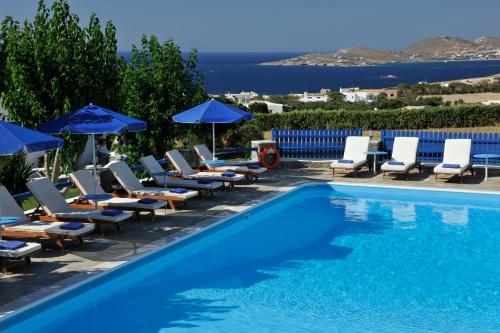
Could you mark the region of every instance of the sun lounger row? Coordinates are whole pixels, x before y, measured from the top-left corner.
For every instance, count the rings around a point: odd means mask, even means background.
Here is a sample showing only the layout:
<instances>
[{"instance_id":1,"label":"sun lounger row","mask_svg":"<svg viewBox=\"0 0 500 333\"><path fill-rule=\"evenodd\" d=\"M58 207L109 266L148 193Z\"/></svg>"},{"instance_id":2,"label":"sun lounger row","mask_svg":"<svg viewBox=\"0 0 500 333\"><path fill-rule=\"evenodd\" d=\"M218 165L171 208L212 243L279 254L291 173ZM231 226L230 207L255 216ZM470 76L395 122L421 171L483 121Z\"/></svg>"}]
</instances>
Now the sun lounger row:
<instances>
[{"instance_id":1,"label":"sun lounger row","mask_svg":"<svg viewBox=\"0 0 500 333\"><path fill-rule=\"evenodd\" d=\"M31 254L43 248L39 243L14 240L11 238L28 239L53 240L58 248L64 249L64 242L75 240L83 244L84 236L97 229L102 230L104 225L111 225L120 231L122 222L131 218L134 213L139 217L141 212L149 212L154 220L156 210L168 206L175 211L175 202L186 202L203 191L211 193L227 184L232 189L236 183L248 177L257 177L267 170L249 162L242 162L236 165L228 164L206 171L195 171L178 151L173 150L166 153L180 177L163 176L168 174L153 156L141 157L141 162L158 187L145 187L125 162L114 162L107 166L126 193L125 195L107 194L100 185L95 183L90 171L82 170L71 173L69 177L82 196L73 203L68 203L55 186L48 178L38 178L27 183L27 187L38 202L40 209L33 219L25 215L21 208L5 187L0 186L0 216L12 216L18 218L18 222L3 228L1 235L9 240L0 240L0 260L2 272L6 272L7 262L23 261L29 264ZM210 152L203 144L196 148L202 160L206 161Z\"/></svg>"},{"instance_id":2,"label":"sun lounger row","mask_svg":"<svg viewBox=\"0 0 500 333\"><path fill-rule=\"evenodd\" d=\"M436 178L441 174L462 176L465 172L469 170L473 173L472 164L470 163L471 139L447 139L444 146L443 161L433 168L433 173ZM417 168L421 171L421 166L417 161L417 153L419 140L418 137L395 137L391 159L383 164L382 163L381 170L384 178L387 173L400 173L404 174L408 177L410 171ZM343 158L332 162L331 167L335 176L335 171L340 170L355 174L361 168L368 165L367 157L367 153L369 149L369 137L355 136L351 136L346 139L346 143Z\"/></svg>"}]
</instances>

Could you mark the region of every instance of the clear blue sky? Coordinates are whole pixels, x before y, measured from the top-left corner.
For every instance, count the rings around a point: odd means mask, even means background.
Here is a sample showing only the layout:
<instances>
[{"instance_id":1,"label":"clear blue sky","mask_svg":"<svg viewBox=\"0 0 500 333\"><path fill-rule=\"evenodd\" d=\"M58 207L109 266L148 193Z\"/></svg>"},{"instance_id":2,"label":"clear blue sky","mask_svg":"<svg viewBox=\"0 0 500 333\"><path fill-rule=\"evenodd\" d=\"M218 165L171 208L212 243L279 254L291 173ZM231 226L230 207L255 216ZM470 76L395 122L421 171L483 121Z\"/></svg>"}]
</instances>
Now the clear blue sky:
<instances>
[{"instance_id":1,"label":"clear blue sky","mask_svg":"<svg viewBox=\"0 0 500 333\"><path fill-rule=\"evenodd\" d=\"M480 36L500 36L500 0L287 0L138 0L134 1L116 0L70 0L71 9L86 23L91 12L96 12L101 20L112 20L117 27L119 50L129 50L132 43L138 43L142 34L155 34L162 40L172 38L185 50L193 48L203 51L329 51L345 47L360 46L399 49L404 48L414 41L431 36L450 35L474 39ZM33 17L38 0L0 0L0 16L10 15L19 20Z\"/></svg>"}]
</instances>

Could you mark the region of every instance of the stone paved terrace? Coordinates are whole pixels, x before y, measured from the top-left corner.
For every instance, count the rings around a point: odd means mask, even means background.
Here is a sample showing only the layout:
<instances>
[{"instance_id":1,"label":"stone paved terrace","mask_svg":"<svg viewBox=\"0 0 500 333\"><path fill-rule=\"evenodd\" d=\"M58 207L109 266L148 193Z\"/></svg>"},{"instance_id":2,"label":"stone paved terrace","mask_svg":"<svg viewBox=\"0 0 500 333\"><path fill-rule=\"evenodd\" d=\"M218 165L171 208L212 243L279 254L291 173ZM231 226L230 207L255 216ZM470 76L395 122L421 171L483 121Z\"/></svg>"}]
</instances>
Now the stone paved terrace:
<instances>
[{"instance_id":1,"label":"stone paved terrace","mask_svg":"<svg viewBox=\"0 0 500 333\"><path fill-rule=\"evenodd\" d=\"M481 171L474 176L464 176L464 183L460 184L456 179L435 182L433 177L428 171L422 174L412 173L409 180L387 177L383 181L381 175L373 176L368 170L360 172L357 178L350 176L338 176L333 179L329 169L316 164L315 167L290 168L274 170L257 182L237 186L236 192L217 192L213 198L192 198L187 207L181 207L175 212L160 210L154 223L147 217L140 221L130 221L124 224L124 231L118 232L110 229L102 236L98 234L90 234L82 248L77 244L68 244L66 253L51 248L34 255L32 267L21 266L12 268L12 274L0 277L0 314L5 314L17 308L95 274L116 266L134 257L152 250L198 230L220 219L263 201L300 183L314 181L338 181L342 182L424 187L447 188L470 190L500 191L500 171L490 171L490 179L485 182Z\"/></svg>"}]
</instances>

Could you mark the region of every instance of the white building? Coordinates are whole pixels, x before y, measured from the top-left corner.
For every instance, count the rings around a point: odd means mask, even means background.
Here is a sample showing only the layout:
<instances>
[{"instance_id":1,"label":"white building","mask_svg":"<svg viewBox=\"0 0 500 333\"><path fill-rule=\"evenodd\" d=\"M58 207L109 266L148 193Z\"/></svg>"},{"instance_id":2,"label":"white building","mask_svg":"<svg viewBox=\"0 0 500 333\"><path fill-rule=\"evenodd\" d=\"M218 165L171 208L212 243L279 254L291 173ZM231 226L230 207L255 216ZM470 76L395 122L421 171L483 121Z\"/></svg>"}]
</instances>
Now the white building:
<instances>
[{"instance_id":1,"label":"white building","mask_svg":"<svg viewBox=\"0 0 500 333\"><path fill-rule=\"evenodd\" d=\"M360 90L360 89L356 87L354 88L341 88L340 87L339 92L344 95L344 100L348 102L365 102L370 103L374 101L382 92L379 90Z\"/></svg>"},{"instance_id":2,"label":"white building","mask_svg":"<svg viewBox=\"0 0 500 333\"><path fill-rule=\"evenodd\" d=\"M500 100L488 100L481 102L483 105L487 105L500 104Z\"/></svg>"},{"instance_id":3,"label":"white building","mask_svg":"<svg viewBox=\"0 0 500 333\"><path fill-rule=\"evenodd\" d=\"M227 93L226 92L225 97L239 104L241 104L247 107L249 106L254 98L258 97L257 93L252 91L250 92L245 92L243 91L239 93Z\"/></svg>"},{"instance_id":4,"label":"white building","mask_svg":"<svg viewBox=\"0 0 500 333\"><path fill-rule=\"evenodd\" d=\"M280 113L285 112L288 106L280 103L273 103L268 101L260 100L255 100L250 103L250 104L257 103L265 103L270 113Z\"/></svg>"},{"instance_id":5,"label":"white building","mask_svg":"<svg viewBox=\"0 0 500 333\"><path fill-rule=\"evenodd\" d=\"M327 94L321 93L312 93L304 92L304 93L300 99L298 100L301 102L307 103L310 102L328 102L331 100L330 99Z\"/></svg>"}]
</instances>

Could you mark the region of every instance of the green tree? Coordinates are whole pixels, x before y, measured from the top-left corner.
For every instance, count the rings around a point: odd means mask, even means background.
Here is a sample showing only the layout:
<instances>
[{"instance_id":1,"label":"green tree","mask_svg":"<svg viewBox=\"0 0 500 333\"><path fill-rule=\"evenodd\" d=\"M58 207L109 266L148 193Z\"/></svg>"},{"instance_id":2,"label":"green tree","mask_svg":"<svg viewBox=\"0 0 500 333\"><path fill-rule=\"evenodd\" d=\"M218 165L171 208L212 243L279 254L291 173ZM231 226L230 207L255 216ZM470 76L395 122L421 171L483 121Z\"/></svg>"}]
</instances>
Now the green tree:
<instances>
[{"instance_id":1,"label":"green tree","mask_svg":"<svg viewBox=\"0 0 500 333\"><path fill-rule=\"evenodd\" d=\"M133 46L131 58L125 69L122 89L123 101L122 111L129 115L143 120L148 123L148 129L143 132L126 134L120 138L122 143L121 150L127 153L134 164L142 155L151 152L157 157L161 157L170 148L176 144L176 138L186 137L200 129L201 125L195 125L177 124L172 121L172 116L205 101L208 98L203 86L203 75L197 68L197 54L194 50L184 60L180 48L171 40L161 43L153 36L149 38L143 36L140 48Z\"/></svg>"},{"instance_id":2,"label":"green tree","mask_svg":"<svg viewBox=\"0 0 500 333\"><path fill-rule=\"evenodd\" d=\"M86 27L81 28L78 16L72 13L66 0L55 0L50 9L41 0L33 22L25 21L22 24L8 17L3 21L0 37L0 57L5 57L4 76L4 85L1 97L2 104L9 113L10 118L23 125L32 128L55 117L68 113L91 102L113 109L118 106L119 94L121 61L116 57L116 45L115 28L111 22L107 22L104 32L96 15L92 14ZM83 150L85 137L79 136L65 136L65 145L63 149L63 155L66 167L71 168L77 153ZM2 73L2 66L0 66L0 76Z\"/></svg>"},{"instance_id":3,"label":"green tree","mask_svg":"<svg viewBox=\"0 0 500 333\"><path fill-rule=\"evenodd\" d=\"M249 107L249 111L253 113L269 113L268 107L266 103L258 102L254 103L252 103Z\"/></svg>"}]
</instances>

